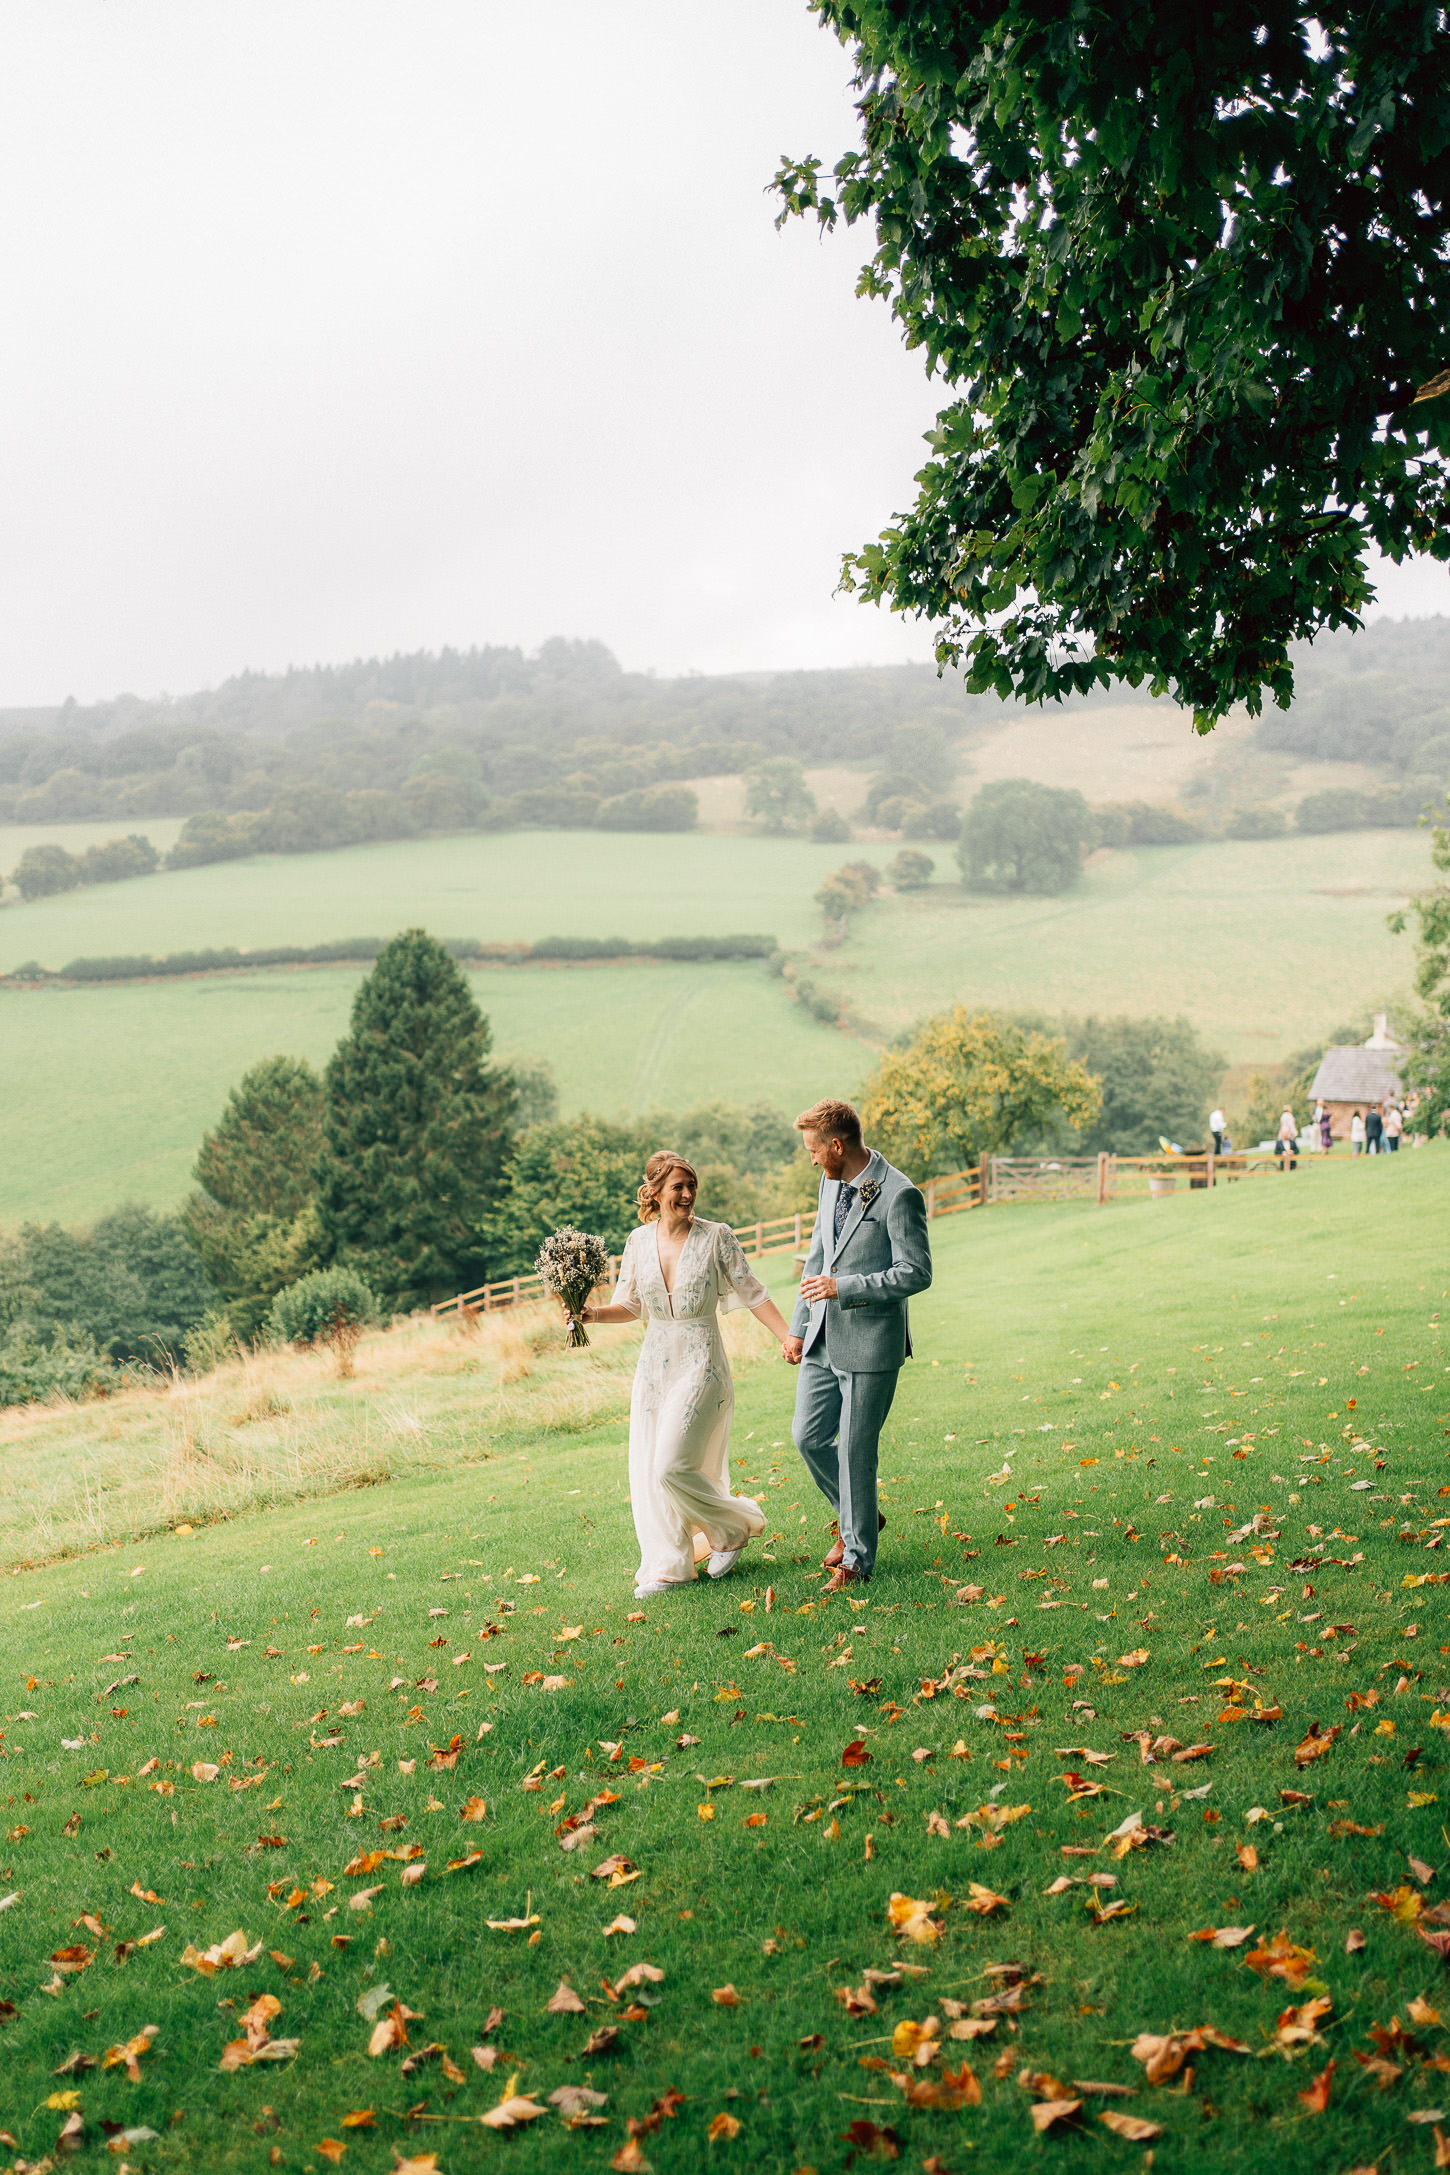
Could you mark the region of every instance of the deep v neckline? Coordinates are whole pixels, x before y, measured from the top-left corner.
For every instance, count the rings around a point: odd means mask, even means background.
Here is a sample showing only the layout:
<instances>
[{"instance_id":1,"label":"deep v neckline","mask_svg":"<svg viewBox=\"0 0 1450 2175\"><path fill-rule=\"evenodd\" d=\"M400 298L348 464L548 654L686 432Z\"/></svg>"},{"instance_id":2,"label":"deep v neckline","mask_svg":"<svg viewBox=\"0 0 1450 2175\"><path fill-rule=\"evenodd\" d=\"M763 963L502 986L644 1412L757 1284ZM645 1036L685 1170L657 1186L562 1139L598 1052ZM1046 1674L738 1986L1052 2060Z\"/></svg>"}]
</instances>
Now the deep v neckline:
<instances>
[{"instance_id":1,"label":"deep v neckline","mask_svg":"<svg viewBox=\"0 0 1450 2175\"><path fill-rule=\"evenodd\" d=\"M660 1281L666 1293L670 1315L674 1318L674 1290L666 1279L660 1248L660 1225L657 1221L653 1228L655 1243L656 1266ZM675 1262L676 1280L678 1284L679 1271L685 1251L696 1230L696 1221L692 1220L684 1235Z\"/></svg>"}]
</instances>

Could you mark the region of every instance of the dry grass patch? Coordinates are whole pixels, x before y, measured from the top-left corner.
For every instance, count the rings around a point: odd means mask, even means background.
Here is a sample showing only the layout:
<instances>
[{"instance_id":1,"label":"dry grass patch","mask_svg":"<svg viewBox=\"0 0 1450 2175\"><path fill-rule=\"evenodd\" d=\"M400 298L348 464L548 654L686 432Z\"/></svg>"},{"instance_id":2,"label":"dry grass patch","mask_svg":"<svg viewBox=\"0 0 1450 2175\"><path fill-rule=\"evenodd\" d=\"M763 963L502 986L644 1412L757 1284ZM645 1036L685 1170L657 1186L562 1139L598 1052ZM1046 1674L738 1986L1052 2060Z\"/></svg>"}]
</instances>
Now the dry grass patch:
<instances>
[{"instance_id":1,"label":"dry grass patch","mask_svg":"<svg viewBox=\"0 0 1450 2175\"><path fill-rule=\"evenodd\" d=\"M625 1420L640 1330L600 1327L586 1352L565 1354L557 1314L539 1306L522 1307L463 1326L417 1317L361 1339L353 1376L339 1380L330 1352L266 1349L238 1356L200 1377L183 1376L82 1403L60 1400L0 1414L0 1565L29 1566L186 1524L202 1525L278 1504L387 1482L408 1473L484 1461L502 1444L571 1434ZM774 1346L753 1323L732 1314L722 1326L737 1372L774 1353Z\"/></svg>"}]
</instances>

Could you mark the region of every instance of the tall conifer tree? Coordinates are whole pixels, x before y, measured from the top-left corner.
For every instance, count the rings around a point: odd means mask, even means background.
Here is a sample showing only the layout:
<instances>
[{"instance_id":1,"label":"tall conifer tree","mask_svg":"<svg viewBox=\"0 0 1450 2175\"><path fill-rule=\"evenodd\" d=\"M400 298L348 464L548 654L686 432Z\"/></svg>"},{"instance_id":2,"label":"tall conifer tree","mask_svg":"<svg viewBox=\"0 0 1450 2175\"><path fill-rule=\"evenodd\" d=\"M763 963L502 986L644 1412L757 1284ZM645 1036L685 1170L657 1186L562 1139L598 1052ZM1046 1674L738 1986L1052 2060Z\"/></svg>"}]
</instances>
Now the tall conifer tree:
<instances>
[{"instance_id":1,"label":"tall conifer tree","mask_svg":"<svg viewBox=\"0 0 1450 2175\"><path fill-rule=\"evenodd\" d=\"M436 939L416 928L400 934L385 947L355 997L350 1028L328 1063L318 1205L328 1254L355 1262L386 1304L400 1308L421 1305L478 1282L484 1272L478 1230L510 1143L514 1090L510 1074L488 1067L491 1033L460 969Z\"/></svg>"}]
</instances>

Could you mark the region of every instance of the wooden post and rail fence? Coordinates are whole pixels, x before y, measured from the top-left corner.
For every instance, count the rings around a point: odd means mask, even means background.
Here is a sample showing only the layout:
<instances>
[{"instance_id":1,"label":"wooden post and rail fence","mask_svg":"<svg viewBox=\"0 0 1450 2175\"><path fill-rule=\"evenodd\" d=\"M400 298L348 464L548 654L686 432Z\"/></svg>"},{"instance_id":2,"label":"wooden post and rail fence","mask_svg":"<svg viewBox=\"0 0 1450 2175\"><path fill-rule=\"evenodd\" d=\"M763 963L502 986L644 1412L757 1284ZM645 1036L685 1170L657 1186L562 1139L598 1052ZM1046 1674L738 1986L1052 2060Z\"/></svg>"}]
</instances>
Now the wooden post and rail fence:
<instances>
[{"instance_id":1,"label":"wooden post and rail fence","mask_svg":"<svg viewBox=\"0 0 1450 2175\"><path fill-rule=\"evenodd\" d=\"M984 1157L978 1165L923 1181L927 1217L932 1220L993 1204L1090 1200L1105 1206L1117 1200L1173 1193L1182 1182L1192 1191L1209 1189L1220 1182L1278 1174L1284 1167L1273 1152L1217 1155L1210 1153L1133 1157L1104 1153L1073 1158ZM436 1304L430 1309L434 1317L491 1313L547 1296L537 1273L492 1281ZM803 1255L815 1217L807 1211L736 1227L734 1233L751 1259L785 1253ZM1319 1158L1302 1156L1299 1167L1310 1170ZM618 1258L610 1258L610 1282L618 1274Z\"/></svg>"}]
</instances>

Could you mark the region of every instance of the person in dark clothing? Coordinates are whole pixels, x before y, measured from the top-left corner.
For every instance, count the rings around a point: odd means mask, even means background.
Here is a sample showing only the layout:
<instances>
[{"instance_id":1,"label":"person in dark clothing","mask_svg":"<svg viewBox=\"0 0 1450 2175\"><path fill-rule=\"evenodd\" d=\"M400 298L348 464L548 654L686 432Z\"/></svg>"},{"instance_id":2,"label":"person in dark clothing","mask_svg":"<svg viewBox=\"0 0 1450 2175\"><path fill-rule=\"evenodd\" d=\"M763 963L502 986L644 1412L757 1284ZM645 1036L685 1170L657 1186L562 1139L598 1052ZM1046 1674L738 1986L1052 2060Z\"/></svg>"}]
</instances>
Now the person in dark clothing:
<instances>
[{"instance_id":1,"label":"person in dark clothing","mask_svg":"<svg viewBox=\"0 0 1450 2175\"><path fill-rule=\"evenodd\" d=\"M1382 1152L1383 1119L1379 1106L1371 1106L1365 1117L1366 1153L1372 1156Z\"/></svg>"}]
</instances>

